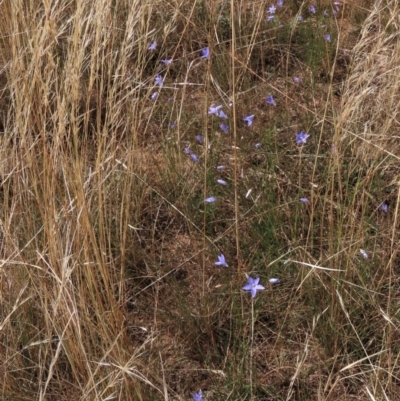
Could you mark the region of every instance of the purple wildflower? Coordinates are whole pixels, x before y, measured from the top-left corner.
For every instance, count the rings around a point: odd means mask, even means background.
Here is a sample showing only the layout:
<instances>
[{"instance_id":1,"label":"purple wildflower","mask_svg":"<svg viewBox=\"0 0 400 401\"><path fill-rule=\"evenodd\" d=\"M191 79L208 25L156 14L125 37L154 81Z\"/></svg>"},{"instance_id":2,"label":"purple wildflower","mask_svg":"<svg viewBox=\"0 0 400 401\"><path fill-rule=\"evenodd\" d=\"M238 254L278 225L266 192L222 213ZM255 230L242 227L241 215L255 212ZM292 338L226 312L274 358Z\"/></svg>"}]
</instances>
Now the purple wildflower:
<instances>
[{"instance_id":1,"label":"purple wildflower","mask_svg":"<svg viewBox=\"0 0 400 401\"><path fill-rule=\"evenodd\" d=\"M201 388L198 393L192 393L192 397L194 401L203 401L202 392Z\"/></svg>"},{"instance_id":2,"label":"purple wildflower","mask_svg":"<svg viewBox=\"0 0 400 401\"><path fill-rule=\"evenodd\" d=\"M360 250L361 255L366 259L369 259L369 255L368 254L365 250L361 249Z\"/></svg>"},{"instance_id":3,"label":"purple wildflower","mask_svg":"<svg viewBox=\"0 0 400 401\"><path fill-rule=\"evenodd\" d=\"M385 202L381 204L379 208L379 209L385 213L389 212L388 211L388 204Z\"/></svg>"},{"instance_id":4,"label":"purple wildflower","mask_svg":"<svg viewBox=\"0 0 400 401\"><path fill-rule=\"evenodd\" d=\"M301 80L302 81L300 77L294 77L294 82L299 84L300 82L301 84Z\"/></svg>"},{"instance_id":5,"label":"purple wildflower","mask_svg":"<svg viewBox=\"0 0 400 401\"><path fill-rule=\"evenodd\" d=\"M172 128L172 129L176 127L176 123L175 122L171 122L170 124L170 128Z\"/></svg>"},{"instance_id":6,"label":"purple wildflower","mask_svg":"<svg viewBox=\"0 0 400 401\"><path fill-rule=\"evenodd\" d=\"M310 5L309 8L309 10L311 14L315 14L316 12L316 7L314 5Z\"/></svg>"},{"instance_id":7,"label":"purple wildflower","mask_svg":"<svg viewBox=\"0 0 400 401\"><path fill-rule=\"evenodd\" d=\"M267 15L267 20L268 22L273 20L275 17L275 15L269 15L268 17Z\"/></svg>"},{"instance_id":8,"label":"purple wildflower","mask_svg":"<svg viewBox=\"0 0 400 401\"><path fill-rule=\"evenodd\" d=\"M148 50L155 50L157 45L156 39L155 41L154 39L148 47Z\"/></svg>"},{"instance_id":9,"label":"purple wildflower","mask_svg":"<svg viewBox=\"0 0 400 401\"><path fill-rule=\"evenodd\" d=\"M216 197L212 196L205 199L206 204L207 203L212 203L216 201Z\"/></svg>"},{"instance_id":10,"label":"purple wildflower","mask_svg":"<svg viewBox=\"0 0 400 401\"><path fill-rule=\"evenodd\" d=\"M270 14L275 14L276 10L276 8L273 4L272 6L270 6L267 12Z\"/></svg>"},{"instance_id":11,"label":"purple wildflower","mask_svg":"<svg viewBox=\"0 0 400 401\"><path fill-rule=\"evenodd\" d=\"M280 283L280 279L276 278L273 278L269 279L269 282L272 284L278 284Z\"/></svg>"},{"instance_id":12,"label":"purple wildflower","mask_svg":"<svg viewBox=\"0 0 400 401\"><path fill-rule=\"evenodd\" d=\"M218 167L217 165L217 170L220 171L225 169L226 167L223 165L219 165Z\"/></svg>"},{"instance_id":13,"label":"purple wildflower","mask_svg":"<svg viewBox=\"0 0 400 401\"><path fill-rule=\"evenodd\" d=\"M340 8L342 4L342 3L337 1L332 4L334 4L334 8L333 13L336 15L338 12L339 14Z\"/></svg>"},{"instance_id":14,"label":"purple wildflower","mask_svg":"<svg viewBox=\"0 0 400 401\"><path fill-rule=\"evenodd\" d=\"M162 87L163 85L163 77L161 75L157 75L154 80L154 84L157 86L158 86Z\"/></svg>"},{"instance_id":15,"label":"purple wildflower","mask_svg":"<svg viewBox=\"0 0 400 401\"><path fill-rule=\"evenodd\" d=\"M219 106L210 106L208 112L208 114L211 114L218 115L218 111L222 108L222 105L217 105Z\"/></svg>"},{"instance_id":16,"label":"purple wildflower","mask_svg":"<svg viewBox=\"0 0 400 401\"><path fill-rule=\"evenodd\" d=\"M248 282L242 289L246 291L250 291L253 299L254 298L256 297L257 291L266 289L261 285L259 283L259 277L256 278L248 277Z\"/></svg>"},{"instance_id":17,"label":"purple wildflower","mask_svg":"<svg viewBox=\"0 0 400 401\"><path fill-rule=\"evenodd\" d=\"M245 121L247 124L247 126L251 126L253 122L253 120L255 116L256 115L250 115L245 117L244 116L243 121Z\"/></svg>"},{"instance_id":18,"label":"purple wildflower","mask_svg":"<svg viewBox=\"0 0 400 401\"><path fill-rule=\"evenodd\" d=\"M228 134L228 124L224 123L221 123L219 126L224 133L227 134Z\"/></svg>"},{"instance_id":19,"label":"purple wildflower","mask_svg":"<svg viewBox=\"0 0 400 401\"><path fill-rule=\"evenodd\" d=\"M203 144L203 139L202 135L196 135L195 137L197 141L199 144Z\"/></svg>"},{"instance_id":20,"label":"purple wildflower","mask_svg":"<svg viewBox=\"0 0 400 401\"><path fill-rule=\"evenodd\" d=\"M324 35L324 39L328 42L330 43L331 41L331 35L328 33Z\"/></svg>"},{"instance_id":21,"label":"purple wildflower","mask_svg":"<svg viewBox=\"0 0 400 401\"><path fill-rule=\"evenodd\" d=\"M310 202L308 198L300 198L300 202L304 203L305 204L310 204Z\"/></svg>"},{"instance_id":22,"label":"purple wildflower","mask_svg":"<svg viewBox=\"0 0 400 401\"><path fill-rule=\"evenodd\" d=\"M255 149L256 147L257 149L261 147L261 143L256 143L255 145Z\"/></svg>"},{"instance_id":23,"label":"purple wildflower","mask_svg":"<svg viewBox=\"0 0 400 401\"><path fill-rule=\"evenodd\" d=\"M271 105L276 106L276 103L272 95L270 95L266 98L266 102Z\"/></svg>"},{"instance_id":24,"label":"purple wildflower","mask_svg":"<svg viewBox=\"0 0 400 401\"><path fill-rule=\"evenodd\" d=\"M218 117L226 119L228 119L228 117L224 111L222 110L220 110L217 115L218 115Z\"/></svg>"},{"instance_id":25,"label":"purple wildflower","mask_svg":"<svg viewBox=\"0 0 400 401\"><path fill-rule=\"evenodd\" d=\"M306 144L307 140L310 135L301 131L301 132L296 134L296 143L299 144Z\"/></svg>"},{"instance_id":26,"label":"purple wildflower","mask_svg":"<svg viewBox=\"0 0 400 401\"><path fill-rule=\"evenodd\" d=\"M225 257L222 253L221 255L218 255L218 261L214 263L217 266L228 267L228 264L226 262Z\"/></svg>"},{"instance_id":27,"label":"purple wildflower","mask_svg":"<svg viewBox=\"0 0 400 401\"><path fill-rule=\"evenodd\" d=\"M163 64L168 65L172 64L173 60L172 58L170 59L162 59L161 61Z\"/></svg>"},{"instance_id":28,"label":"purple wildflower","mask_svg":"<svg viewBox=\"0 0 400 401\"><path fill-rule=\"evenodd\" d=\"M192 160L196 163L199 163L199 159L197 155L188 147L185 147L184 150L185 153L189 155Z\"/></svg>"},{"instance_id":29,"label":"purple wildflower","mask_svg":"<svg viewBox=\"0 0 400 401\"><path fill-rule=\"evenodd\" d=\"M204 47L206 48L201 49L201 55L200 59L209 59L210 56L209 47Z\"/></svg>"},{"instance_id":30,"label":"purple wildflower","mask_svg":"<svg viewBox=\"0 0 400 401\"><path fill-rule=\"evenodd\" d=\"M302 15L299 15L298 18L299 23L300 22L304 21L304 19Z\"/></svg>"},{"instance_id":31,"label":"purple wildflower","mask_svg":"<svg viewBox=\"0 0 400 401\"><path fill-rule=\"evenodd\" d=\"M151 96L151 100L155 101L158 95L158 92L153 92Z\"/></svg>"},{"instance_id":32,"label":"purple wildflower","mask_svg":"<svg viewBox=\"0 0 400 401\"><path fill-rule=\"evenodd\" d=\"M199 159L197 155L194 153L192 152L189 154L191 158L195 163L199 163Z\"/></svg>"},{"instance_id":33,"label":"purple wildflower","mask_svg":"<svg viewBox=\"0 0 400 401\"><path fill-rule=\"evenodd\" d=\"M277 3L278 8L279 7L283 7L283 0L278 0Z\"/></svg>"},{"instance_id":34,"label":"purple wildflower","mask_svg":"<svg viewBox=\"0 0 400 401\"><path fill-rule=\"evenodd\" d=\"M217 182L221 185L226 186L227 184L227 182L226 181L221 179L217 179Z\"/></svg>"}]
</instances>

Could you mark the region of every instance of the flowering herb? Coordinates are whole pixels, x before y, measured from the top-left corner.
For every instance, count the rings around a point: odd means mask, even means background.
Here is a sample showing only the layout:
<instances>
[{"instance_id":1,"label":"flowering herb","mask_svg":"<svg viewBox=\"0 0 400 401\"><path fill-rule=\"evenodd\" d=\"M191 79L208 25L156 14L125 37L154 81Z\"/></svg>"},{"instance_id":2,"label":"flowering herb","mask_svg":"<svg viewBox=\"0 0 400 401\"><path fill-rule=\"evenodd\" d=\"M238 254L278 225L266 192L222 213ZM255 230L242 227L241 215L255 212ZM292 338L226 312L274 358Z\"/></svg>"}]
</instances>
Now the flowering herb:
<instances>
[{"instance_id":1,"label":"flowering herb","mask_svg":"<svg viewBox=\"0 0 400 401\"><path fill-rule=\"evenodd\" d=\"M218 115L218 111L222 108L222 105L217 105L219 106L210 106L208 112L208 114L211 114Z\"/></svg>"},{"instance_id":2,"label":"flowering herb","mask_svg":"<svg viewBox=\"0 0 400 401\"><path fill-rule=\"evenodd\" d=\"M199 144L203 144L203 137L200 135L196 135L195 137L197 141Z\"/></svg>"},{"instance_id":3,"label":"flowering herb","mask_svg":"<svg viewBox=\"0 0 400 401\"><path fill-rule=\"evenodd\" d=\"M161 61L163 64L168 65L172 64L173 60L172 58L170 59L162 59Z\"/></svg>"},{"instance_id":4,"label":"flowering herb","mask_svg":"<svg viewBox=\"0 0 400 401\"><path fill-rule=\"evenodd\" d=\"M310 135L301 131L301 132L296 134L296 143L299 144L306 144L307 140Z\"/></svg>"},{"instance_id":5,"label":"flowering herb","mask_svg":"<svg viewBox=\"0 0 400 401\"><path fill-rule=\"evenodd\" d=\"M299 84L300 82L301 84L301 80L302 81L300 77L294 77L294 82Z\"/></svg>"},{"instance_id":6,"label":"flowering herb","mask_svg":"<svg viewBox=\"0 0 400 401\"><path fill-rule=\"evenodd\" d=\"M256 143L255 145L255 149L256 147L257 149L261 147L261 143Z\"/></svg>"},{"instance_id":7,"label":"flowering herb","mask_svg":"<svg viewBox=\"0 0 400 401\"><path fill-rule=\"evenodd\" d=\"M228 134L228 124L224 123L221 123L219 126L224 133L227 134Z\"/></svg>"},{"instance_id":8,"label":"flowering herb","mask_svg":"<svg viewBox=\"0 0 400 401\"><path fill-rule=\"evenodd\" d=\"M228 119L228 117L224 111L222 110L220 110L217 115L218 115L218 117L226 119Z\"/></svg>"},{"instance_id":9,"label":"flowering herb","mask_svg":"<svg viewBox=\"0 0 400 401\"><path fill-rule=\"evenodd\" d=\"M217 266L228 267L228 264L226 262L225 257L222 253L221 255L218 255L218 261L214 263Z\"/></svg>"},{"instance_id":10,"label":"flowering herb","mask_svg":"<svg viewBox=\"0 0 400 401\"><path fill-rule=\"evenodd\" d=\"M276 12L276 8L273 4L272 6L270 6L267 12L270 14L274 14Z\"/></svg>"},{"instance_id":11,"label":"flowering herb","mask_svg":"<svg viewBox=\"0 0 400 401\"><path fill-rule=\"evenodd\" d=\"M316 7L314 5L310 5L309 8L309 10L311 14L315 14L316 12Z\"/></svg>"},{"instance_id":12,"label":"flowering herb","mask_svg":"<svg viewBox=\"0 0 400 401\"><path fill-rule=\"evenodd\" d=\"M197 155L194 153L193 152L189 147L185 147L184 150L185 153L188 154L195 163L199 163L199 159Z\"/></svg>"},{"instance_id":13,"label":"flowering herb","mask_svg":"<svg viewBox=\"0 0 400 401\"><path fill-rule=\"evenodd\" d=\"M148 50L155 50L157 45L156 39L155 41L154 39L148 47Z\"/></svg>"},{"instance_id":14,"label":"flowering herb","mask_svg":"<svg viewBox=\"0 0 400 401\"><path fill-rule=\"evenodd\" d=\"M302 15L299 15L298 18L299 23L300 22L304 21L304 19Z\"/></svg>"},{"instance_id":15,"label":"flowering herb","mask_svg":"<svg viewBox=\"0 0 400 401\"><path fill-rule=\"evenodd\" d=\"M269 282L272 284L279 284L280 282L281 281L277 278L271 278L270 280L269 278Z\"/></svg>"},{"instance_id":16,"label":"flowering herb","mask_svg":"<svg viewBox=\"0 0 400 401\"><path fill-rule=\"evenodd\" d=\"M216 201L216 197L212 196L205 199L206 204L207 203L212 203Z\"/></svg>"},{"instance_id":17,"label":"flowering herb","mask_svg":"<svg viewBox=\"0 0 400 401\"><path fill-rule=\"evenodd\" d=\"M194 401L203 401L202 390L200 389L198 393L192 393L192 397Z\"/></svg>"},{"instance_id":18,"label":"flowering herb","mask_svg":"<svg viewBox=\"0 0 400 401\"><path fill-rule=\"evenodd\" d=\"M248 277L248 282L242 289L246 291L250 291L251 293L252 298L255 298L257 291L266 289L265 288L265 287L259 284L259 277L256 278Z\"/></svg>"},{"instance_id":19,"label":"flowering herb","mask_svg":"<svg viewBox=\"0 0 400 401\"><path fill-rule=\"evenodd\" d=\"M336 2L333 2L334 8L334 10L336 13L340 11L340 7L342 6L342 2L338 1L334 1Z\"/></svg>"},{"instance_id":20,"label":"flowering herb","mask_svg":"<svg viewBox=\"0 0 400 401\"><path fill-rule=\"evenodd\" d=\"M338 12L339 14L340 8L342 4L341 2L334 2L333 5L334 3L334 8L333 13L336 15Z\"/></svg>"},{"instance_id":21,"label":"flowering herb","mask_svg":"<svg viewBox=\"0 0 400 401\"><path fill-rule=\"evenodd\" d=\"M273 20L275 17L275 15L269 15L268 14L267 19L268 22Z\"/></svg>"},{"instance_id":22,"label":"flowering herb","mask_svg":"<svg viewBox=\"0 0 400 401\"><path fill-rule=\"evenodd\" d=\"M243 121L245 121L247 124L247 126L251 126L253 122L255 115L250 115L245 117L244 116Z\"/></svg>"},{"instance_id":23,"label":"flowering herb","mask_svg":"<svg viewBox=\"0 0 400 401\"><path fill-rule=\"evenodd\" d=\"M276 103L272 95L271 95L266 98L266 102L271 105L276 106Z\"/></svg>"},{"instance_id":24,"label":"flowering herb","mask_svg":"<svg viewBox=\"0 0 400 401\"><path fill-rule=\"evenodd\" d=\"M227 184L227 182L226 181L221 179L217 179L217 183L219 183L221 185L226 186Z\"/></svg>"},{"instance_id":25,"label":"flowering herb","mask_svg":"<svg viewBox=\"0 0 400 401\"><path fill-rule=\"evenodd\" d=\"M201 55L200 59L209 59L210 56L209 47L204 47L206 48L201 49Z\"/></svg>"},{"instance_id":26,"label":"flowering herb","mask_svg":"<svg viewBox=\"0 0 400 401\"><path fill-rule=\"evenodd\" d=\"M199 159L197 155L194 153L192 152L189 154L191 158L195 163L199 163Z\"/></svg>"},{"instance_id":27,"label":"flowering herb","mask_svg":"<svg viewBox=\"0 0 400 401\"><path fill-rule=\"evenodd\" d=\"M283 7L283 0L278 0L277 3L278 8L279 7Z\"/></svg>"},{"instance_id":28,"label":"flowering herb","mask_svg":"<svg viewBox=\"0 0 400 401\"><path fill-rule=\"evenodd\" d=\"M176 123L175 122L171 122L170 124L170 128L172 128L172 129L176 127Z\"/></svg>"},{"instance_id":29,"label":"flowering herb","mask_svg":"<svg viewBox=\"0 0 400 401\"><path fill-rule=\"evenodd\" d=\"M379 209L385 213L389 212L388 211L388 204L385 202L381 204L379 208Z\"/></svg>"},{"instance_id":30,"label":"flowering herb","mask_svg":"<svg viewBox=\"0 0 400 401\"><path fill-rule=\"evenodd\" d=\"M226 167L223 165L219 165L218 167L217 165L217 170L222 171L220 170L224 170Z\"/></svg>"},{"instance_id":31,"label":"flowering herb","mask_svg":"<svg viewBox=\"0 0 400 401\"><path fill-rule=\"evenodd\" d=\"M163 77L161 75L157 75L155 78L154 83L157 87L158 86L162 87L163 85Z\"/></svg>"},{"instance_id":32,"label":"flowering herb","mask_svg":"<svg viewBox=\"0 0 400 401\"><path fill-rule=\"evenodd\" d=\"M368 254L365 250L361 249L360 250L361 255L366 259L369 259L369 255Z\"/></svg>"},{"instance_id":33,"label":"flowering herb","mask_svg":"<svg viewBox=\"0 0 400 401\"><path fill-rule=\"evenodd\" d=\"M328 33L324 35L324 39L328 42L330 43L331 41L331 35Z\"/></svg>"},{"instance_id":34,"label":"flowering herb","mask_svg":"<svg viewBox=\"0 0 400 401\"><path fill-rule=\"evenodd\" d=\"M151 100L155 101L158 95L158 92L153 92L153 94L151 96Z\"/></svg>"},{"instance_id":35,"label":"flowering herb","mask_svg":"<svg viewBox=\"0 0 400 401\"><path fill-rule=\"evenodd\" d=\"M305 204L309 204L310 202L308 198L300 198L300 202L304 203Z\"/></svg>"}]
</instances>

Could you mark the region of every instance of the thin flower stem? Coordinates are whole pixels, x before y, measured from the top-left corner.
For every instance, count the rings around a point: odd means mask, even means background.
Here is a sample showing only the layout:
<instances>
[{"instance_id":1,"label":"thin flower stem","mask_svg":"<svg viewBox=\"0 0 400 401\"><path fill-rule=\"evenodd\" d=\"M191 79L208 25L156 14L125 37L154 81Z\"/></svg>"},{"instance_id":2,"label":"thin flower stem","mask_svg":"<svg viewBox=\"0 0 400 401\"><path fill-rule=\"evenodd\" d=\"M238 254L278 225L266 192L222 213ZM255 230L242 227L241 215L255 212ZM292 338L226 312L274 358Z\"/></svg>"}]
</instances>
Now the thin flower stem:
<instances>
[{"instance_id":1,"label":"thin flower stem","mask_svg":"<svg viewBox=\"0 0 400 401\"><path fill-rule=\"evenodd\" d=\"M254 315L254 298L252 298L251 307L252 318L251 321L251 326L250 351L249 372L250 395L250 400L253 400L253 363L252 365L253 359L253 350L254 330L254 320L255 322Z\"/></svg>"}]
</instances>

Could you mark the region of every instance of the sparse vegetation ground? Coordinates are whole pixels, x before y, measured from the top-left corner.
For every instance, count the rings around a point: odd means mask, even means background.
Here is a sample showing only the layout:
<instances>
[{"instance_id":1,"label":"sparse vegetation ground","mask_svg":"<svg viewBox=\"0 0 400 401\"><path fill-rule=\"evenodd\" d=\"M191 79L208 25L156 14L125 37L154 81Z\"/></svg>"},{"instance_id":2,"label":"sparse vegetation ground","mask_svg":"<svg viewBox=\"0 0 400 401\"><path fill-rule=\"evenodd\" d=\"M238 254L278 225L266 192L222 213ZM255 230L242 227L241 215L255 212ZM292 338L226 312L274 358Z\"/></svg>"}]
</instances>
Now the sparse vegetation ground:
<instances>
[{"instance_id":1,"label":"sparse vegetation ground","mask_svg":"<svg viewBox=\"0 0 400 401\"><path fill-rule=\"evenodd\" d=\"M325 400L400 400L399 239L400 78L399 3L395 0L314 1L286 0L282 2L210 0L183 1L93 0L3 0L0 4L0 252L0 399L5 400L188 400L201 389L205 400ZM265 288L253 297L242 289L249 277L258 278ZM251 125L242 119L254 115Z\"/></svg>"}]
</instances>

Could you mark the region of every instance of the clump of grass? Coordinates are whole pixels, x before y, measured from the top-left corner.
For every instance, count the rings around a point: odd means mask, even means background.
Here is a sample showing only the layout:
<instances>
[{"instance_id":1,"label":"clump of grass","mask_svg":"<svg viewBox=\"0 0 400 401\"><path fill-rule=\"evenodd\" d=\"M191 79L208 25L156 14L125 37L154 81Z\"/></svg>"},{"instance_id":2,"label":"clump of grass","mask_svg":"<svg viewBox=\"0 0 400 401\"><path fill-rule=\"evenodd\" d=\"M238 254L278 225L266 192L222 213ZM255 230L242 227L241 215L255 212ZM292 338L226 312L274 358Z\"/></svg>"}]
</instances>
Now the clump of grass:
<instances>
[{"instance_id":1,"label":"clump of grass","mask_svg":"<svg viewBox=\"0 0 400 401\"><path fill-rule=\"evenodd\" d=\"M7 399L114 399L134 400L185 399L202 388L206 400L237 399L395 399L398 391L396 292L398 284L398 190L395 176L399 154L397 143L397 2L354 2L337 6L327 1L313 3L285 1L275 10L249 2L198 2L182 4L99 0L95 1L39 3L17 1L1 3L1 168L1 344L2 398ZM247 277L258 277L266 289L253 298L241 290ZM208 112L210 107L219 105L227 117ZM296 144L296 133L309 133L302 144ZM229 267L214 263L222 253ZM271 277L279 277L280 284L268 283ZM255 115L250 126L242 118ZM211 57L200 57L207 46ZM164 83L154 83L159 74Z\"/></svg>"}]
</instances>

